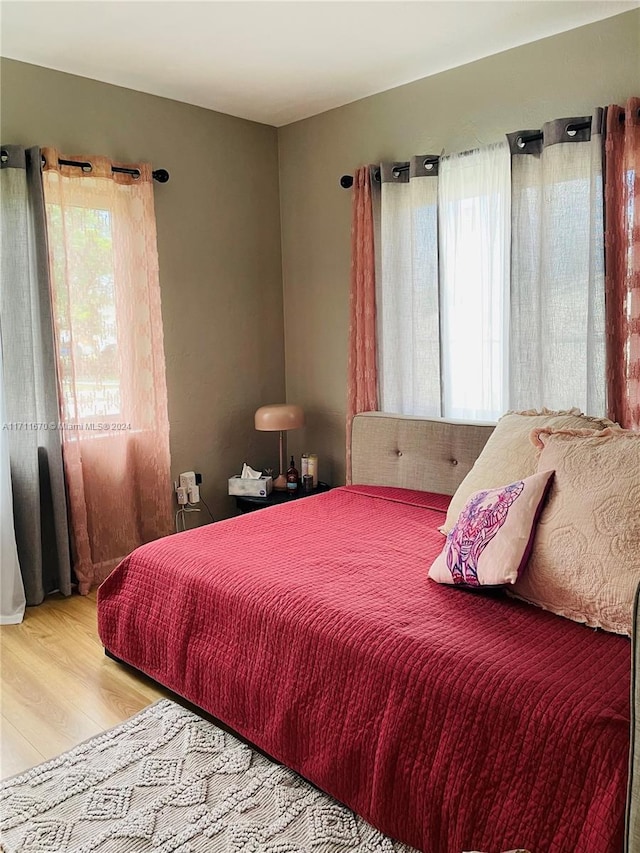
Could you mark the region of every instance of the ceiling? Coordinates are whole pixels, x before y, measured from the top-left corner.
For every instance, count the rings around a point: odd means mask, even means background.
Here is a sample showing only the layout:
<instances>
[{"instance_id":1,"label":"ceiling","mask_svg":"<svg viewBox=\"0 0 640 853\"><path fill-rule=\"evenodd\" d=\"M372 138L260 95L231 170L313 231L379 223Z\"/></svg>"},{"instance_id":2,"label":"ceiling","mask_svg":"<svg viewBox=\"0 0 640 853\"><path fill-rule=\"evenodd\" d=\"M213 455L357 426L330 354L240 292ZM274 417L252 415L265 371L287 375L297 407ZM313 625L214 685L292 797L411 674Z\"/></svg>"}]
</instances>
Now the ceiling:
<instances>
[{"instance_id":1,"label":"ceiling","mask_svg":"<svg viewBox=\"0 0 640 853\"><path fill-rule=\"evenodd\" d=\"M75 2L12 0L1 3L0 53L11 58L178 100L278 127L367 96L529 42L609 17L639 6L640 0L471 0L392 2L291 0L287 2L240 0L233 2L145 2L86 0Z\"/></svg>"}]
</instances>

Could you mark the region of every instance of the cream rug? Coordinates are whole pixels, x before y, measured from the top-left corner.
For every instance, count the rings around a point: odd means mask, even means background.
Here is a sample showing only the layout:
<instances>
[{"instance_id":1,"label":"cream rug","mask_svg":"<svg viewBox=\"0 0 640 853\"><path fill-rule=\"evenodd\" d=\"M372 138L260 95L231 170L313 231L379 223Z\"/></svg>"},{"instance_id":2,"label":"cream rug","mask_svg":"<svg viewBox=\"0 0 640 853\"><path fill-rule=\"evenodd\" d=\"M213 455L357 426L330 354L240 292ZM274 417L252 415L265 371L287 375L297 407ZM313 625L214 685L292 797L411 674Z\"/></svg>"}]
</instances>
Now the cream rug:
<instances>
[{"instance_id":1,"label":"cream rug","mask_svg":"<svg viewBox=\"0 0 640 853\"><path fill-rule=\"evenodd\" d=\"M0 804L2 819L2 850L8 853L222 853L415 853L410 847L390 840L328 796L324 795L291 771L272 762L223 731L171 701L162 699L122 724L49 761L3 783Z\"/></svg>"}]
</instances>

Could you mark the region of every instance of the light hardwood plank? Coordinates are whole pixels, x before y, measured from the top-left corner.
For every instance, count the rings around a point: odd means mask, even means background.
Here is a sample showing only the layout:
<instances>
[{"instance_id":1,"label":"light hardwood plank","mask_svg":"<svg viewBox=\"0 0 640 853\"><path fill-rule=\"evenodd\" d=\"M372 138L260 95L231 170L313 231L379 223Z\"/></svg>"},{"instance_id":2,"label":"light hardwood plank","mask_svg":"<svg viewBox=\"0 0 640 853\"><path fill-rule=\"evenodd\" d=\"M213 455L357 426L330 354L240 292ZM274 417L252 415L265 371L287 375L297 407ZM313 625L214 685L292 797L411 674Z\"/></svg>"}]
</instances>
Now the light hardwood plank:
<instances>
[{"instance_id":1,"label":"light hardwood plank","mask_svg":"<svg viewBox=\"0 0 640 853\"><path fill-rule=\"evenodd\" d=\"M101 727L47 686L35 683L23 672L20 678L3 679L2 698L2 713L32 746L47 758L51 758L101 731Z\"/></svg>"},{"instance_id":2,"label":"light hardwood plank","mask_svg":"<svg viewBox=\"0 0 640 853\"><path fill-rule=\"evenodd\" d=\"M42 763L46 757L36 750L31 744L3 715L0 719L0 736L2 740L2 754L0 758L0 774L2 778L15 775L34 765Z\"/></svg>"},{"instance_id":3,"label":"light hardwood plank","mask_svg":"<svg viewBox=\"0 0 640 853\"><path fill-rule=\"evenodd\" d=\"M85 651L66 643L60 649L56 670L56 692L64 697L73 697L73 704L97 724L104 728L111 727L140 710L156 697L150 697L148 691L130 686L125 674L121 672L102 654L85 657ZM4 645L15 658L16 665L21 666L41 683L47 683L51 673L50 654L43 643L36 643L28 650L24 644L11 639Z\"/></svg>"},{"instance_id":4,"label":"light hardwood plank","mask_svg":"<svg viewBox=\"0 0 640 853\"><path fill-rule=\"evenodd\" d=\"M3 718L0 730L0 772L3 777L21 772L126 719L159 698L171 695L148 679L105 657L97 632L96 599L93 592L90 596L51 596L40 607L28 608L22 624L0 628L0 698Z\"/></svg>"}]
</instances>

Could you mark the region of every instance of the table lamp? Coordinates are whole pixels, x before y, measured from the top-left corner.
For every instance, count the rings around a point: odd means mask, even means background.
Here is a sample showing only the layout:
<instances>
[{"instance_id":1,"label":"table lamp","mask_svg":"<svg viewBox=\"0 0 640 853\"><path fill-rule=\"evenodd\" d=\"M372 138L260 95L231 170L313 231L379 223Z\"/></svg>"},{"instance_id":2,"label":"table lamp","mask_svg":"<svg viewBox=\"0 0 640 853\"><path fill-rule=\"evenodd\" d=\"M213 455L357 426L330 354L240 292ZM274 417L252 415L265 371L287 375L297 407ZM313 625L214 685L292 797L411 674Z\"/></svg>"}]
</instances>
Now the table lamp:
<instances>
[{"instance_id":1,"label":"table lamp","mask_svg":"<svg viewBox=\"0 0 640 853\"><path fill-rule=\"evenodd\" d=\"M301 428L304 424L304 412L300 406L293 404L272 404L260 407L255 413L255 429L261 431L279 431L279 476L273 481L273 489L278 490L286 490L286 477L284 463L284 432L292 429Z\"/></svg>"}]
</instances>

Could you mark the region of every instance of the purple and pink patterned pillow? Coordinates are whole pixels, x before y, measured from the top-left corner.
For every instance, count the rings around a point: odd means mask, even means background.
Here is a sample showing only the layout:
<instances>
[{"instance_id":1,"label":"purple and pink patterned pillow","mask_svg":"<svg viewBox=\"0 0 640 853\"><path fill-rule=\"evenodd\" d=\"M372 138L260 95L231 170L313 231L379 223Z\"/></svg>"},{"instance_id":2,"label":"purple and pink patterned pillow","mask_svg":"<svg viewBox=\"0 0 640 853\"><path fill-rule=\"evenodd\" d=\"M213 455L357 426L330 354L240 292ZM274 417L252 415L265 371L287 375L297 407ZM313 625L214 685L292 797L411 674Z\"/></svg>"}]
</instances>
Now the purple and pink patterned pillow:
<instances>
[{"instance_id":1,"label":"purple and pink patterned pillow","mask_svg":"<svg viewBox=\"0 0 640 853\"><path fill-rule=\"evenodd\" d=\"M532 547L536 526L554 471L543 471L505 486L476 492L470 497L460 513L453 528L447 535L445 546L430 568L429 577L440 583L472 587L514 584L527 561Z\"/></svg>"}]
</instances>

